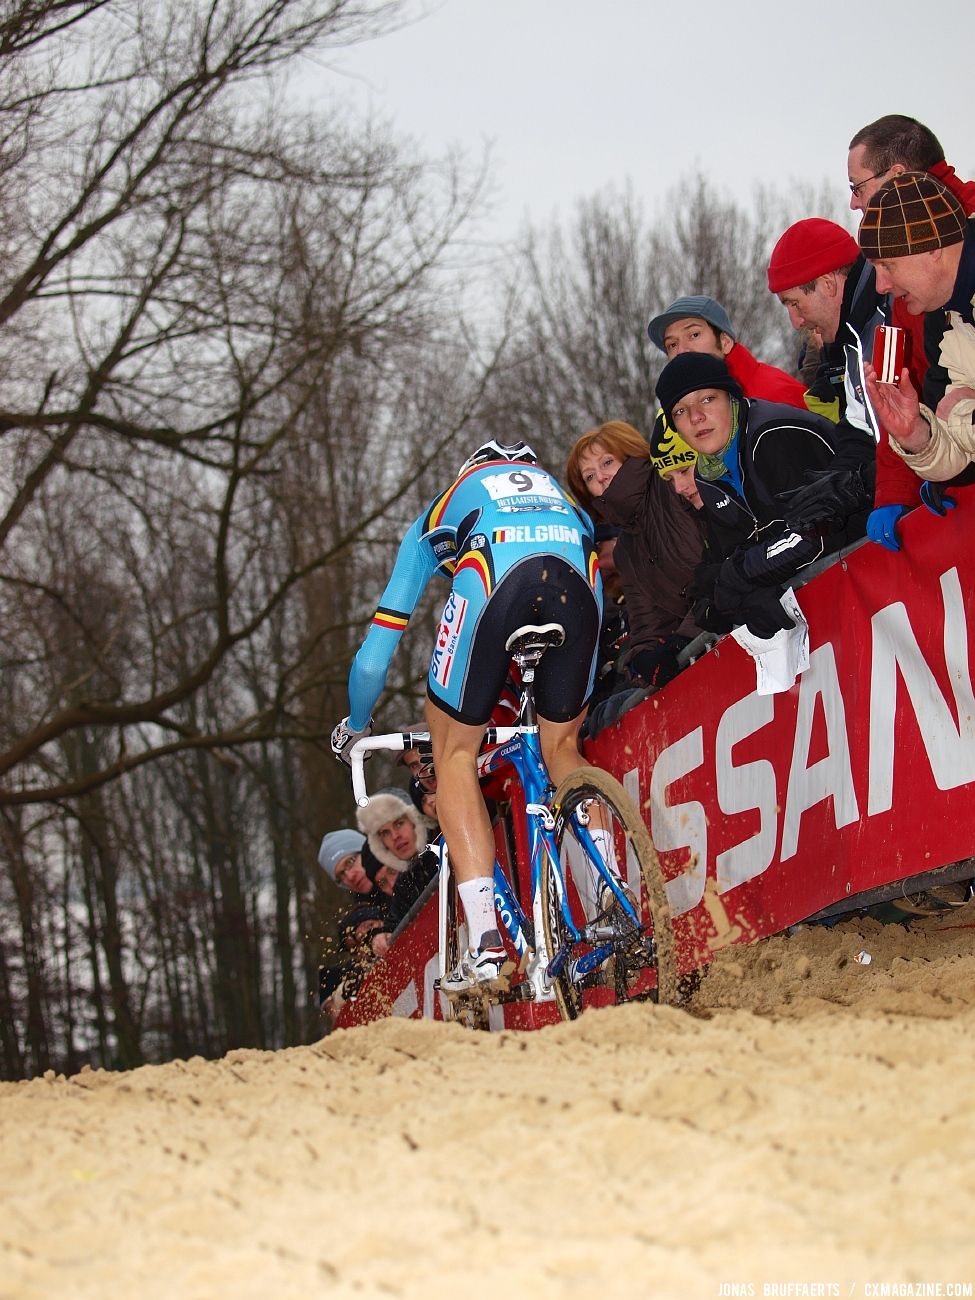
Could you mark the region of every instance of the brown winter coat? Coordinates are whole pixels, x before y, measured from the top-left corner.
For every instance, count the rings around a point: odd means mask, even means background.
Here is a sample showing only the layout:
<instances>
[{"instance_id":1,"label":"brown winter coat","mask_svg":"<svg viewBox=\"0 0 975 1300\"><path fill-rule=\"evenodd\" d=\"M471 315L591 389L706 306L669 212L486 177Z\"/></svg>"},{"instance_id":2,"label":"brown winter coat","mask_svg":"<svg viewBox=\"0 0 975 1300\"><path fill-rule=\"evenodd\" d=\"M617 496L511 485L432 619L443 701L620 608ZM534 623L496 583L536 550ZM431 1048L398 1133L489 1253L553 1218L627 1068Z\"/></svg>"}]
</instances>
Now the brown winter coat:
<instances>
[{"instance_id":1,"label":"brown winter coat","mask_svg":"<svg viewBox=\"0 0 975 1300\"><path fill-rule=\"evenodd\" d=\"M654 639L675 634L693 639L700 631L691 614L691 586L695 568L702 558L703 538L694 509L675 493L673 487L662 479L648 459L630 457L625 460L602 496L592 501L592 512L596 517L623 529L615 550L615 560L620 576L629 617L631 652L653 643Z\"/></svg>"}]
</instances>

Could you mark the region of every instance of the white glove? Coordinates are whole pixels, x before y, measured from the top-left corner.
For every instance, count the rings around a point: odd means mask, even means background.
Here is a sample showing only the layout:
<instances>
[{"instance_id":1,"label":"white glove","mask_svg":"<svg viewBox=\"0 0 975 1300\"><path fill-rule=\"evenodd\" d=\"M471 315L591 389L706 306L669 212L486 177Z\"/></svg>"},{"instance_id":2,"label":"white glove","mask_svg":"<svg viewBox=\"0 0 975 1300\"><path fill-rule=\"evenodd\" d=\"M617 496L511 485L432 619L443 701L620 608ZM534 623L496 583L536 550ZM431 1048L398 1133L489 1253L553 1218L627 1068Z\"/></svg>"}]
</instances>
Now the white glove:
<instances>
[{"instance_id":1,"label":"white glove","mask_svg":"<svg viewBox=\"0 0 975 1300\"><path fill-rule=\"evenodd\" d=\"M351 766L349 752L354 744L361 738L372 734L372 718L367 724L365 728L359 731L353 730L348 727L348 716L336 725L331 734L331 748L336 757Z\"/></svg>"}]
</instances>

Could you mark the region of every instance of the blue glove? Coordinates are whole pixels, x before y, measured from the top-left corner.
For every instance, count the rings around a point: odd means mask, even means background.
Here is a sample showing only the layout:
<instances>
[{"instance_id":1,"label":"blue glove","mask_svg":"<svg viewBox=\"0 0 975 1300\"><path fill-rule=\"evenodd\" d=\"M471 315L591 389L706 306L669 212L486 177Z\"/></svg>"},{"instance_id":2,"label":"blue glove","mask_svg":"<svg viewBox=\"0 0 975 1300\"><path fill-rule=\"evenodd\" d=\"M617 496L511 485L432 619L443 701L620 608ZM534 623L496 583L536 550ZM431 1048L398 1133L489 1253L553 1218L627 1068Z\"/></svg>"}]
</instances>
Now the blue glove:
<instances>
[{"instance_id":1,"label":"blue glove","mask_svg":"<svg viewBox=\"0 0 975 1300\"><path fill-rule=\"evenodd\" d=\"M955 508L957 504L956 499L948 495L942 482L926 481L921 482L920 497L923 504L933 513L943 518L949 509Z\"/></svg>"},{"instance_id":2,"label":"blue glove","mask_svg":"<svg viewBox=\"0 0 975 1300\"><path fill-rule=\"evenodd\" d=\"M897 523L902 516L910 510L908 506L895 504L876 508L869 515L866 524L866 532L870 540L896 553L901 549L897 528Z\"/></svg>"}]
</instances>

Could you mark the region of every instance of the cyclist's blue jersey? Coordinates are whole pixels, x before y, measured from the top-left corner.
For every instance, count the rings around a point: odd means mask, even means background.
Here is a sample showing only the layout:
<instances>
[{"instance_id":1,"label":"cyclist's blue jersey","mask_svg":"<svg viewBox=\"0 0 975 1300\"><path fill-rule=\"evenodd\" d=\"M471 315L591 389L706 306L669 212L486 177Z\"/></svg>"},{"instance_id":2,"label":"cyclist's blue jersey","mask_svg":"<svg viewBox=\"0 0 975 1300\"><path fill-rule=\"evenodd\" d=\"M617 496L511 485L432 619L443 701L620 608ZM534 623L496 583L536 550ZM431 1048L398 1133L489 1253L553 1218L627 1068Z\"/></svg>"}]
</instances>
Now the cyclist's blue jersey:
<instances>
[{"instance_id":1,"label":"cyclist's blue jersey","mask_svg":"<svg viewBox=\"0 0 975 1300\"><path fill-rule=\"evenodd\" d=\"M450 682L461 683L467 667L454 658L470 646L469 636L462 642L449 636L450 618L460 610L470 629L495 590L525 559L546 554L563 558L595 592L599 587L592 522L549 473L531 463L500 460L479 464L465 471L415 520L401 543L395 564L368 633L354 660L349 683L350 703L349 726L357 731L365 728L384 686L392 654L430 578L438 572L453 582L431 665L431 681L440 699L449 700Z\"/></svg>"}]
</instances>

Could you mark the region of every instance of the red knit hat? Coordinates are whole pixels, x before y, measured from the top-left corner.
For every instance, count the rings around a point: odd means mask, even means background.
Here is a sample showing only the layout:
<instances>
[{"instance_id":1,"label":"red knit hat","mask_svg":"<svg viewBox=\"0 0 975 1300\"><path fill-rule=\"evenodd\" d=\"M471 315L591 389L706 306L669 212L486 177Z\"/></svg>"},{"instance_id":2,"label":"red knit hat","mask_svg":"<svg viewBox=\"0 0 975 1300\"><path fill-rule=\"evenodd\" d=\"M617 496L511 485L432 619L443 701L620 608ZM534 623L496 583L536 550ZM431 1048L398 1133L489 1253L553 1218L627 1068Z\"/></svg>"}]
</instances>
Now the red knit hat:
<instances>
[{"instance_id":1,"label":"red knit hat","mask_svg":"<svg viewBox=\"0 0 975 1300\"><path fill-rule=\"evenodd\" d=\"M813 217L796 222L786 230L775 245L768 266L768 286L770 291L777 294L812 281L819 276L849 265L857 260L860 250L855 238L844 228L829 220Z\"/></svg>"}]
</instances>

